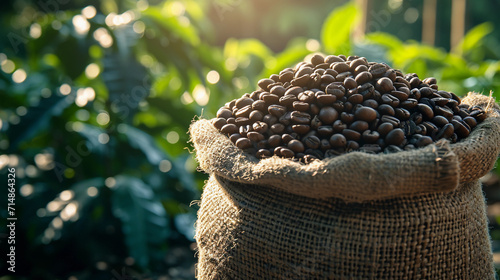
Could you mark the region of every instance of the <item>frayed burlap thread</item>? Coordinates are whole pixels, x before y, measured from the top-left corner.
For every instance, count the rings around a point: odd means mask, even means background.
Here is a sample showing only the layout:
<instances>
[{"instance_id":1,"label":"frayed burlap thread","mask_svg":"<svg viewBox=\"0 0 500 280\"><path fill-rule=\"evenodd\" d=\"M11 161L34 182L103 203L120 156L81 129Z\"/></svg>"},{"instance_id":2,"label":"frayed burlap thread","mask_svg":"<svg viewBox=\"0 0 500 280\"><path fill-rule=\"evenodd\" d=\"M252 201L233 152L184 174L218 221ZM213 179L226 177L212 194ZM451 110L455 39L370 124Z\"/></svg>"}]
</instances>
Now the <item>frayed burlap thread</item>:
<instances>
[{"instance_id":1,"label":"frayed burlap thread","mask_svg":"<svg viewBox=\"0 0 500 280\"><path fill-rule=\"evenodd\" d=\"M484 199L478 179L492 168L500 149L500 118L495 104L488 112L488 118L474 130L468 138L456 145L443 141L422 149L392 154L372 155L356 152L306 165L275 157L260 161L236 148L229 140L214 129L207 120L199 120L191 125L190 132L201 169L210 174L202 195L196 230L198 250L197 279L435 279L494 279L494 273L490 241L488 234ZM480 95L470 95L462 101L485 107L492 102Z\"/></svg>"}]
</instances>

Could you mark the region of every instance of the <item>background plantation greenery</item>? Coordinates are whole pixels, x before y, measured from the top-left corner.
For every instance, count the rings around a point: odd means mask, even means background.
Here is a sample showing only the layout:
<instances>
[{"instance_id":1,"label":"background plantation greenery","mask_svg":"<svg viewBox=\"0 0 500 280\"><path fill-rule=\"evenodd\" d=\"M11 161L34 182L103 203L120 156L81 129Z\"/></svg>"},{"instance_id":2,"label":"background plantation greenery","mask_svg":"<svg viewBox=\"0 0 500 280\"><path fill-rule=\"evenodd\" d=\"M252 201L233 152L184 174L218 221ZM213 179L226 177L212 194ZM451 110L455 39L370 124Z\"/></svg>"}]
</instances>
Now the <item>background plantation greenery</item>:
<instances>
[{"instance_id":1,"label":"background plantation greenery","mask_svg":"<svg viewBox=\"0 0 500 280\"><path fill-rule=\"evenodd\" d=\"M8 166L16 168L18 194L16 198L17 224L17 262L19 279L112 279L124 274L138 278L168 276L172 279L191 279L195 252L188 249L192 244L197 204L206 175L197 172L187 135L188 126L196 115L211 119L224 103L254 90L258 80L292 66L314 52L364 56L370 61L382 61L407 73L415 72L421 77L436 76L440 88L462 95L470 91L498 94L500 90L500 58L491 46L492 34L498 32L493 23L482 23L469 30L460 45L449 51L412 41L402 41L390 33L374 32L354 41L353 30L361 18L361 11L352 2L344 2L323 19L304 29L315 36L294 36L276 45L254 38L230 38L222 41L213 20L221 21L249 5L239 1L137 1L55 1L49 6L37 1L2 1L0 24L0 105L0 173L6 175ZM282 16L280 34L288 34L292 16ZM4 231L7 209L2 206L0 228ZM0 188L2 197L7 197L7 188ZM1 242L1 252L6 252L6 242Z\"/></svg>"}]
</instances>

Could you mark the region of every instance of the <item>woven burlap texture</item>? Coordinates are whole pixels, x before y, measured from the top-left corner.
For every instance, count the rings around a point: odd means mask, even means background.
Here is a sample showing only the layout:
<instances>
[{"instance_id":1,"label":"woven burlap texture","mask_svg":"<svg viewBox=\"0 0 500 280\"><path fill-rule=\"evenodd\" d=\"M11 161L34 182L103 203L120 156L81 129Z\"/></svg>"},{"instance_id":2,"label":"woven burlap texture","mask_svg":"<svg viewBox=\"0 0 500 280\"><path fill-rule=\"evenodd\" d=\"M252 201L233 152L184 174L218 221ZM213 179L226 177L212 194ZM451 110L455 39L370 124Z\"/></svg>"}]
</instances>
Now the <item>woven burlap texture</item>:
<instances>
[{"instance_id":1,"label":"woven burlap texture","mask_svg":"<svg viewBox=\"0 0 500 280\"><path fill-rule=\"evenodd\" d=\"M198 250L197 278L202 279L493 279L494 274L484 199L478 179L492 168L500 149L500 118L493 101L486 96L470 94L462 102L488 108L488 118L464 141L451 145L444 141L418 150L376 155L355 152L305 165L276 157L260 161L238 149L206 120L200 120L192 124L190 133L201 169L210 174L202 195L196 230Z\"/></svg>"}]
</instances>

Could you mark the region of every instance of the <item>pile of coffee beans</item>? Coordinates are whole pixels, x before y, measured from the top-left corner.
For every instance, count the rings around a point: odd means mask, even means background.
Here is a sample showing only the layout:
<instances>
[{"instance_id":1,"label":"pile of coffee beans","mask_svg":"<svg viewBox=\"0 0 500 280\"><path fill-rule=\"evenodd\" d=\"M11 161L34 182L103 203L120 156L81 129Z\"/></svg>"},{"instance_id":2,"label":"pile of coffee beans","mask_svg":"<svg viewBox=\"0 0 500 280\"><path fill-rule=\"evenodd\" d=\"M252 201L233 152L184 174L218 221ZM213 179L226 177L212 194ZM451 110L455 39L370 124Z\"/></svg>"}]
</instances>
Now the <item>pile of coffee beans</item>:
<instances>
[{"instance_id":1,"label":"pile of coffee beans","mask_svg":"<svg viewBox=\"0 0 500 280\"><path fill-rule=\"evenodd\" d=\"M310 62L301 62L293 68L287 68L280 72L258 82L259 89L227 103L217 111L217 118L212 120L213 125L222 133L228 136L237 147L259 158L265 158L275 155L307 163L312 160L337 156L350 151L362 151L370 153L390 153L423 147L443 138L454 143L466 137L475 126L486 118L486 112L479 107L473 107L463 104L458 96L451 92L439 90L435 78L427 78L422 80L415 74L404 75L401 71L394 69L383 63L369 62L365 57L336 55L324 56L317 54L312 57Z\"/></svg>"}]
</instances>

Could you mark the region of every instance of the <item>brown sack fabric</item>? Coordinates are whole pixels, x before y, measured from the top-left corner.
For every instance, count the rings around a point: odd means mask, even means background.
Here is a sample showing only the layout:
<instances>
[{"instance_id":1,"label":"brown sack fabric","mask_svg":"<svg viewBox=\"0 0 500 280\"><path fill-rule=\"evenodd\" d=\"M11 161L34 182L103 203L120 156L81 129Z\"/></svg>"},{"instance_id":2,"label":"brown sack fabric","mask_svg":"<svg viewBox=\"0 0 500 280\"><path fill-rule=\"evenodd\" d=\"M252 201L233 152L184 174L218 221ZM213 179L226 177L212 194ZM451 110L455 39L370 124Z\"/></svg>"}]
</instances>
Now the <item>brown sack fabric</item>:
<instances>
[{"instance_id":1,"label":"brown sack fabric","mask_svg":"<svg viewBox=\"0 0 500 280\"><path fill-rule=\"evenodd\" d=\"M470 136L463 141L452 145L444 141L421 149L390 154L373 155L355 152L305 165L276 157L259 161L238 149L206 120L200 120L192 124L190 132L201 169L210 174L202 195L196 230L199 259L197 266L197 279L495 279L484 199L478 179L491 169L500 151L500 117L492 100L482 95L469 95L462 102L488 108L488 118L474 129Z\"/></svg>"}]
</instances>

